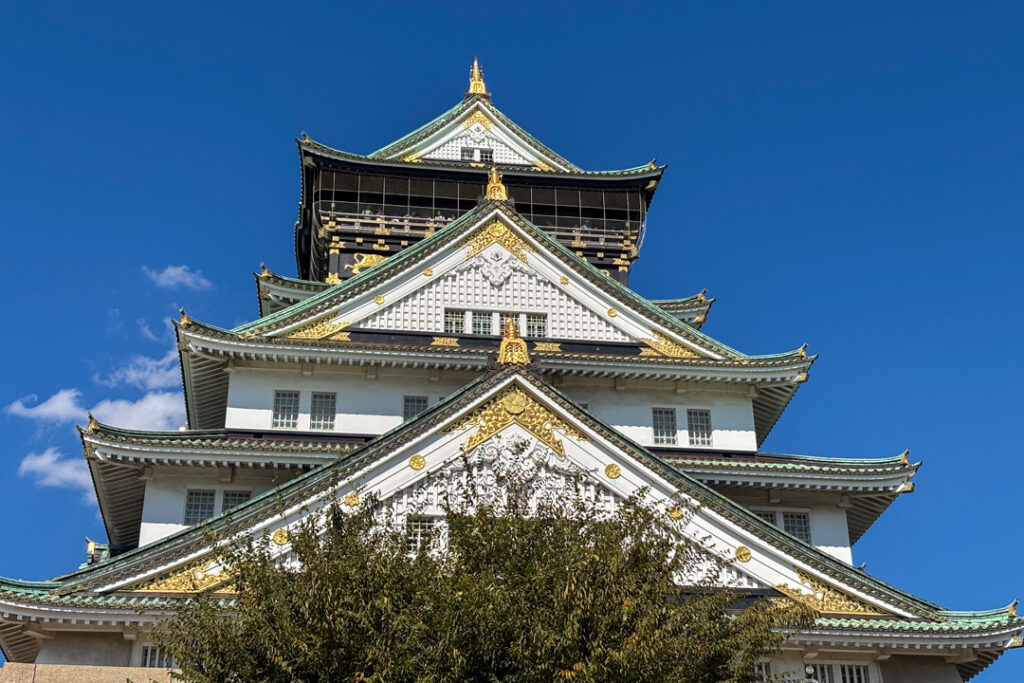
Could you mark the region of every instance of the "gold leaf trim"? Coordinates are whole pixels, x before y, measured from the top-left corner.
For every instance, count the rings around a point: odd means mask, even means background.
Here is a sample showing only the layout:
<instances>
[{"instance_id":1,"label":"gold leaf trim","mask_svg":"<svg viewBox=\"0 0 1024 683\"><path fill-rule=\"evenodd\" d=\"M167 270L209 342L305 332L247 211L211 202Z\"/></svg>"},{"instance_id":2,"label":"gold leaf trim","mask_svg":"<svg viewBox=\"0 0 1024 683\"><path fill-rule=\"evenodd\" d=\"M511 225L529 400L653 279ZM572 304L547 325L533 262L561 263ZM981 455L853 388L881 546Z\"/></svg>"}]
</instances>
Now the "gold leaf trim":
<instances>
[{"instance_id":1,"label":"gold leaf trim","mask_svg":"<svg viewBox=\"0 0 1024 683\"><path fill-rule=\"evenodd\" d=\"M378 254L370 254L358 253L354 255L355 264L347 264L343 267L347 270L351 270L353 275L359 274L362 271L378 265L389 258Z\"/></svg>"},{"instance_id":2,"label":"gold leaf trim","mask_svg":"<svg viewBox=\"0 0 1024 683\"><path fill-rule=\"evenodd\" d=\"M470 437L463 448L467 453L513 424L516 424L546 444L561 457L566 456L562 441L554 433L559 430L565 436L580 441L586 441L587 437L553 413L547 408L517 386L506 388L502 393L461 420L443 430L443 433L454 433L474 426L478 428Z\"/></svg>"},{"instance_id":3,"label":"gold leaf trim","mask_svg":"<svg viewBox=\"0 0 1024 683\"><path fill-rule=\"evenodd\" d=\"M744 563L748 562L752 558L752 554L749 548L741 545L735 549L735 557L739 562Z\"/></svg>"},{"instance_id":4,"label":"gold leaf trim","mask_svg":"<svg viewBox=\"0 0 1024 683\"><path fill-rule=\"evenodd\" d=\"M354 492L350 492L344 496L343 500L344 504L350 507L354 507L358 505L360 501L359 495Z\"/></svg>"},{"instance_id":5,"label":"gold leaf trim","mask_svg":"<svg viewBox=\"0 0 1024 683\"><path fill-rule=\"evenodd\" d=\"M336 333L350 326L352 323L348 321L339 321L331 319L316 322L299 329L287 335L292 338L323 339Z\"/></svg>"},{"instance_id":6,"label":"gold leaf trim","mask_svg":"<svg viewBox=\"0 0 1024 683\"><path fill-rule=\"evenodd\" d=\"M285 528L279 528L273 532L272 537L272 541L277 545L282 546L286 544L289 540L289 531Z\"/></svg>"},{"instance_id":7,"label":"gold leaf trim","mask_svg":"<svg viewBox=\"0 0 1024 683\"><path fill-rule=\"evenodd\" d=\"M459 347L458 338L454 337L434 337L431 343L431 346L436 346Z\"/></svg>"},{"instance_id":8,"label":"gold leaf trim","mask_svg":"<svg viewBox=\"0 0 1024 683\"><path fill-rule=\"evenodd\" d=\"M810 587L811 593L805 593L802 586L792 589L786 583L773 587L788 597L807 606L822 614L877 616L887 615L861 600L847 594L800 569L796 569L798 576L803 584Z\"/></svg>"},{"instance_id":9,"label":"gold leaf trim","mask_svg":"<svg viewBox=\"0 0 1024 683\"><path fill-rule=\"evenodd\" d=\"M640 340L662 355L674 358L701 358L700 354L685 346L671 340L664 335L652 330L653 338L644 338ZM642 351L641 355L650 355Z\"/></svg>"},{"instance_id":10,"label":"gold leaf trim","mask_svg":"<svg viewBox=\"0 0 1024 683\"><path fill-rule=\"evenodd\" d=\"M621 469L619 465L613 463L607 465L604 471L606 476L610 479L618 479L621 475Z\"/></svg>"},{"instance_id":11,"label":"gold leaf trim","mask_svg":"<svg viewBox=\"0 0 1024 683\"><path fill-rule=\"evenodd\" d=\"M480 111L477 110L463 122L461 128L466 129L470 128L473 124L480 123L485 129L490 130L492 129L493 123L489 118Z\"/></svg>"},{"instance_id":12,"label":"gold leaf trim","mask_svg":"<svg viewBox=\"0 0 1024 683\"><path fill-rule=\"evenodd\" d=\"M226 585L232 578L223 571L212 572L216 564L215 559L204 562L196 563L161 576L143 582L128 589L135 592L182 593L197 593Z\"/></svg>"},{"instance_id":13,"label":"gold leaf trim","mask_svg":"<svg viewBox=\"0 0 1024 683\"><path fill-rule=\"evenodd\" d=\"M409 458L408 464L410 468L417 471L422 470L425 466L426 462L424 456L420 454L415 454Z\"/></svg>"},{"instance_id":14,"label":"gold leaf trim","mask_svg":"<svg viewBox=\"0 0 1024 683\"><path fill-rule=\"evenodd\" d=\"M559 352L561 351L561 347L560 343L548 342L535 342L534 351Z\"/></svg>"},{"instance_id":15,"label":"gold leaf trim","mask_svg":"<svg viewBox=\"0 0 1024 683\"><path fill-rule=\"evenodd\" d=\"M523 240L505 224L499 221L495 222L471 235L457 245L459 247L468 247L466 259L471 258L493 244L498 244L506 249L520 260L526 262L526 252L534 252L533 248Z\"/></svg>"}]
</instances>

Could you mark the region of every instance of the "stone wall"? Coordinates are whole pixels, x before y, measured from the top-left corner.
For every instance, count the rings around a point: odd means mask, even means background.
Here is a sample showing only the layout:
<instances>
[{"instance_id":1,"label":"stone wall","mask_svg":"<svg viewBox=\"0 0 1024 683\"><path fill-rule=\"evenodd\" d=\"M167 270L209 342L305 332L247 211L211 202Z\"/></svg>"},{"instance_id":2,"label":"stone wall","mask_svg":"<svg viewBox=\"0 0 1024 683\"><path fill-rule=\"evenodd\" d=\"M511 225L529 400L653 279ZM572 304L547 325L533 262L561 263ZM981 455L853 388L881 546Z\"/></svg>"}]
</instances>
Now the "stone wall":
<instances>
[{"instance_id":1,"label":"stone wall","mask_svg":"<svg viewBox=\"0 0 1024 683\"><path fill-rule=\"evenodd\" d=\"M162 669L73 665L57 665L13 663L7 662L0 670L0 683L168 683L172 681L170 671Z\"/></svg>"}]
</instances>

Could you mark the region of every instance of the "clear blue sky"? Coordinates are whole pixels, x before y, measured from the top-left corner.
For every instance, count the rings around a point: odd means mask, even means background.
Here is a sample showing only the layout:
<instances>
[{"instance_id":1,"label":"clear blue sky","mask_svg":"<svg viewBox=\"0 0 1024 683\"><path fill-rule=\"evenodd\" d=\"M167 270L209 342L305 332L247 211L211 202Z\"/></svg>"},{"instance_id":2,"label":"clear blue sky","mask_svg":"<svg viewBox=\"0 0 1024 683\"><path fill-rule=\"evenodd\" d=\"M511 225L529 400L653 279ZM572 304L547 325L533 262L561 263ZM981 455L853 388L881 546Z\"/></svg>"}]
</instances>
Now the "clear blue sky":
<instances>
[{"instance_id":1,"label":"clear blue sky","mask_svg":"<svg viewBox=\"0 0 1024 683\"><path fill-rule=\"evenodd\" d=\"M0 496L6 545L0 575L41 579L73 568L84 559L84 537L104 538L72 423L89 407L105 420L175 426L181 422L178 372L166 321L182 305L198 319L229 327L257 316L252 272L260 262L293 275L292 232L300 192L295 138L302 130L332 146L366 154L418 126L460 100L472 58L478 53L497 106L558 152L587 169L616 168L644 163L654 156L670 165L650 215L648 238L631 284L649 298L689 295L705 287L717 300L704 331L751 354L783 351L807 342L822 358L767 442L765 450L848 457L887 457L908 448L924 462L914 494L902 497L854 548L855 562L887 581L954 609L992 608L1024 595L1020 522L1022 370L1022 224L1024 192L1024 5L1018 2L597 4L518 3L378 3L373 5L241 3L217 10L174 3L6 3L0 9L0 210L5 362L0 383L4 445L0 454ZM1024 653L1009 653L978 681L1020 681Z\"/></svg>"}]
</instances>

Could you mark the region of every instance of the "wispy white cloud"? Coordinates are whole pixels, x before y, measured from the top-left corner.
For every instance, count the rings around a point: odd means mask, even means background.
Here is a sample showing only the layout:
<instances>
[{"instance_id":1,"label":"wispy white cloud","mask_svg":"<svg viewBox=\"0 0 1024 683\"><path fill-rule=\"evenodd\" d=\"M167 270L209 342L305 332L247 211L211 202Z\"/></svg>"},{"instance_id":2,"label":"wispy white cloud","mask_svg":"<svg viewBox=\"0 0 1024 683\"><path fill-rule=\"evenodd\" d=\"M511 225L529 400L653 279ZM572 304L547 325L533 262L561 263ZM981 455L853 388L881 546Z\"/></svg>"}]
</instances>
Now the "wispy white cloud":
<instances>
[{"instance_id":1,"label":"wispy white cloud","mask_svg":"<svg viewBox=\"0 0 1024 683\"><path fill-rule=\"evenodd\" d=\"M69 388L60 390L44 401L35 405L26 405L37 402L38 396L32 395L18 399L6 407L6 413L37 421L55 423L77 421L83 421L86 414L85 408L80 405L81 393L78 389Z\"/></svg>"},{"instance_id":2,"label":"wispy white cloud","mask_svg":"<svg viewBox=\"0 0 1024 683\"><path fill-rule=\"evenodd\" d=\"M179 386L181 379L178 361L178 354L175 349L171 349L161 358L157 359L139 355L132 357L127 364L104 377L94 376L94 381L107 386L112 387L124 384L132 385L145 390L161 389Z\"/></svg>"},{"instance_id":3,"label":"wispy white cloud","mask_svg":"<svg viewBox=\"0 0 1024 683\"><path fill-rule=\"evenodd\" d=\"M162 430L175 430L185 422L183 402L179 392L150 391L137 400L115 399L105 399L94 405L90 411L100 422L131 429ZM77 389L62 389L45 401L36 405L26 405L26 401L32 402L36 400L35 396L19 399L6 407L8 413L43 423L65 423L70 422L85 423L87 412L80 402L81 392Z\"/></svg>"},{"instance_id":4,"label":"wispy white cloud","mask_svg":"<svg viewBox=\"0 0 1024 683\"><path fill-rule=\"evenodd\" d=\"M124 400L104 400L94 406L90 412L101 422L129 429L160 430L166 431L174 430L185 423L184 402L178 392L149 392L136 401Z\"/></svg>"},{"instance_id":5,"label":"wispy white cloud","mask_svg":"<svg viewBox=\"0 0 1024 683\"><path fill-rule=\"evenodd\" d=\"M61 451L51 446L41 453L30 453L23 458L18 469L19 476L32 476L38 486L68 488L80 492L84 503L95 503L96 499L92 480L86 462L80 458L65 457Z\"/></svg>"},{"instance_id":6,"label":"wispy white cloud","mask_svg":"<svg viewBox=\"0 0 1024 683\"><path fill-rule=\"evenodd\" d=\"M142 268L146 275L159 287L170 290L179 289L188 289L197 291L209 289L213 287L212 283L202 275L201 271L193 271L186 265L174 266L170 265L159 271L152 270L147 267Z\"/></svg>"}]
</instances>

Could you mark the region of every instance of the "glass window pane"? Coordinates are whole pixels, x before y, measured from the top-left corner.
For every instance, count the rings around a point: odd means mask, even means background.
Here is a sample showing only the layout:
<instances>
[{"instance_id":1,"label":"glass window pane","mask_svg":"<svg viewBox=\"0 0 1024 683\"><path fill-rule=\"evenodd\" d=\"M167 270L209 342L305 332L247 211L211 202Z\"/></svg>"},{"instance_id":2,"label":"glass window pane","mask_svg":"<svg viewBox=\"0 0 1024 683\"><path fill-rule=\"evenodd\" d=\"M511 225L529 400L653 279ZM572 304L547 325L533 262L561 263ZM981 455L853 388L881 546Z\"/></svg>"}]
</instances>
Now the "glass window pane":
<instances>
[{"instance_id":1,"label":"glass window pane","mask_svg":"<svg viewBox=\"0 0 1024 683\"><path fill-rule=\"evenodd\" d=\"M295 428L298 422L299 406L299 391L275 391L272 422L272 428Z\"/></svg>"},{"instance_id":2,"label":"glass window pane","mask_svg":"<svg viewBox=\"0 0 1024 683\"><path fill-rule=\"evenodd\" d=\"M250 500L252 495L251 490L228 490L223 492L223 502L222 507L223 511L227 511Z\"/></svg>"},{"instance_id":3,"label":"glass window pane","mask_svg":"<svg viewBox=\"0 0 1024 683\"><path fill-rule=\"evenodd\" d=\"M424 396L405 396L403 407L403 419L406 420L412 419L427 409L428 405L428 397Z\"/></svg>"},{"instance_id":4,"label":"glass window pane","mask_svg":"<svg viewBox=\"0 0 1024 683\"><path fill-rule=\"evenodd\" d=\"M652 408L652 414L654 441L654 445L673 445L677 443L676 439L677 437L676 412L674 408Z\"/></svg>"},{"instance_id":5,"label":"glass window pane","mask_svg":"<svg viewBox=\"0 0 1024 683\"><path fill-rule=\"evenodd\" d=\"M407 519L406 534L406 550L409 552L417 552L428 547L432 535L437 525L437 518L431 517L411 516Z\"/></svg>"},{"instance_id":6,"label":"glass window pane","mask_svg":"<svg viewBox=\"0 0 1024 683\"><path fill-rule=\"evenodd\" d=\"M317 430L334 430L336 407L336 393L332 392L313 392L311 400L310 428Z\"/></svg>"},{"instance_id":7,"label":"glass window pane","mask_svg":"<svg viewBox=\"0 0 1024 683\"><path fill-rule=\"evenodd\" d=\"M547 337L547 316L544 314L528 313L526 316L526 337Z\"/></svg>"},{"instance_id":8,"label":"glass window pane","mask_svg":"<svg viewBox=\"0 0 1024 683\"><path fill-rule=\"evenodd\" d=\"M784 531L807 543L811 543L811 535L809 521L809 514L805 512L783 512L782 514Z\"/></svg>"},{"instance_id":9,"label":"glass window pane","mask_svg":"<svg viewBox=\"0 0 1024 683\"><path fill-rule=\"evenodd\" d=\"M214 516L214 507L216 492L213 490L189 490L187 493L184 518L184 524L189 525L197 524Z\"/></svg>"},{"instance_id":10,"label":"glass window pane","mask_svg":"<svg viewBox=\"0 0 1024 683\"><path fill-rule=\"evenodd\" d=\"M472 334L489 335L493 334L493 316L491 312L474 311L472 314Z\"/></svg>"},{"instance_id":11,"label":"glass window pane","mask_svg":"<svg viewBox=\"0 0 1024 683\"><path fill-rule=\"evenodd\" d=\"M465 319L466 311L446 309L444 313L444 331L449 334L463 334L465 331Z\"/></svg>"},{"instance_id":12,"label":"glass window pane","mask_svg":"<svg viewBox=\"0 0 1024 683\"><path fill-rule=\"evenodd\" d=\"M690 409L687 411L689 444L691 446L708 446L712 445L712 431L710 417L710 411L703 409Z\"/></svg>"}]
</instances>

